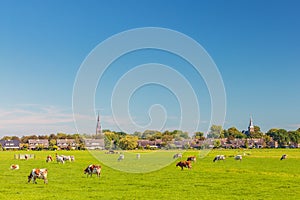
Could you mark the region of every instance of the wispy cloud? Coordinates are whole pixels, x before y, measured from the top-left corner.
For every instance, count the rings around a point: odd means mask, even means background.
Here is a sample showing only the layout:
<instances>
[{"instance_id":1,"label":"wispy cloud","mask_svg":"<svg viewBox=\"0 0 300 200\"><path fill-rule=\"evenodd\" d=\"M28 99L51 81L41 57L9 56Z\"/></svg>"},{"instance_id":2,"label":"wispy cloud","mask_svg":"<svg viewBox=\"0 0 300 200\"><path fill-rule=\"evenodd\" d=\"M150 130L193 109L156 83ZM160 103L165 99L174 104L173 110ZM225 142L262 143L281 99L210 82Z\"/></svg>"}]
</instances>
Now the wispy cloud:
<instances>
[{"instance_id":1,"label":"wispy cloud","mask_svg":"<svg viewBox=\"0 0 300 200\"><path fill-rule=\"evenodd\" d=\"M64 109L53 106L48 106L33 104L20 104L10 108L5 108L7 109L0 108L0 135L15 134L25 134L36 133L45 134L47 130L53 132L60 131L75 131L73 120L73 115L70 109ZM28 131L31 133L24 133Z\"/></svg>"}]
</instances>

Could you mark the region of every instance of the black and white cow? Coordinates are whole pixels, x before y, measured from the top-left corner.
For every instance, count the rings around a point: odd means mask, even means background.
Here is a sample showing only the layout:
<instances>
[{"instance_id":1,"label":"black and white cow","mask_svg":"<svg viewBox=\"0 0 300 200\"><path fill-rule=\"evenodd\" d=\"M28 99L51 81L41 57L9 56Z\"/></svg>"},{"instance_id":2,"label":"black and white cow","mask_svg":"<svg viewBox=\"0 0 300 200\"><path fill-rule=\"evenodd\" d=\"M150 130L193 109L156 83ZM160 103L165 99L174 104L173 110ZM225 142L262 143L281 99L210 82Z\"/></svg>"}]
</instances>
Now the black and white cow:
<instances>
[{"instance_id":1,"label":"black and white cow","mask_svg":"<svg viewBox=\"0 0 300 200\"><path fill-rule=\"evenodd\" d=\"M182 154L180 153L176 153L178 154L174 154L173 159L182 158Z\"/></svg>"},{"instance_id":2,"label":"black and white cow","mask_svg":"<svg viewBox=\"0 0 300 200\"><path fill-rule=\"evenodd\" d=\"M118 159L118 161L124 160L125 157L124 154L121 154Z\"/></svg>"},{"instance_id":3,"label":"black and white cow","mask_svg":"<svg viewBox=\"0 0 300 200\"><path fill-rule=\"evenodd\" d=\"M286 154L282 155L282 156L280 160L283 160L287 158L287 155Z\"/></svg>"},{"instance_id":4,"label":"black and white cow","mask_svg":"<svg viewBox=\"0 0 300 200\"><path fill-rule=\"evenodd\" d=\"M236 157L235 155L235 160L239 160L242 161L242 155L237 155Z\"/></svg>"},{"instance_id":5,"label":"black and white cow","mask_svg":"<svg viewBox=\"0 0 300 200\"><path fill-rule=\"evenodd\" d=\"M221 160L225 160L225 156L223 155L217 155L217 157L216 155L213 161L213 162Z\"/></svg>"},{"instance_id":6,"label":"black and white cow","mask_svg":"<svg viewBox=\"0 0 300 200\"><path fill-rule=\"evenodd\" d=\"M65 162L63 157L58 155L56 155L56 159L57 163L61 163L64 164Z\"/></svg>"}]
</instances>

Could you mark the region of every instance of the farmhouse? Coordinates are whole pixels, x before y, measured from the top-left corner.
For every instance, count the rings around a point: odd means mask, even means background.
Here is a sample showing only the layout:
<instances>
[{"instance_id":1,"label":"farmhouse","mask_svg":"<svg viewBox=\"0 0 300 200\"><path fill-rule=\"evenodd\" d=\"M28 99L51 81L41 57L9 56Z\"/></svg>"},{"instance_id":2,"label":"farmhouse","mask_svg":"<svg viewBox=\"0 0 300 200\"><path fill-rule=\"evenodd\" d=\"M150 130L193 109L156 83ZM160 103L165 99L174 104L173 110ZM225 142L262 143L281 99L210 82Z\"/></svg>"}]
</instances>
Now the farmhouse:
<instances>
[{"instance_id":1,"label":"farmhouse","mask_svg":"<svg viewBox=\"0 0 300 200\"><path fill-rule=\"evenodd\" d=\"M41 148L43 149L47 149L49 146L49 141L46 139L29 139L28 142L28 148L32 150Z\"/></svg>"},{"instance_id":2,"label":"farmhouse","mask_svg":"<svg viewBox=\"0 0 300 200\"><path fill-rule=\"evenodd\" d=\"M158 139L154 140L138 140L138 145L139 147L148 148L146 147L153 148L161 148L162 140Z\"/></svg>"},{"instance_id":3,"label":"farmhouse","mask_svg":"<svg viewBox=\"0 0 300 200\"><path fill-rule=\"evenodd\" d=\"M105 145L104 147L104 139L84 139L85 147L89 150L104 149Z\"/></svg>"},{"instance_id":4,"label":"farmhouse","mask_svg":"<svg viewBox=\"0 0 300 200\"><path fill-rule=\"evenodd\" d=\"M3 149L19 149L20 147L20 141L18 140L0 140L0 143Z\"/></svg>"},{"instance_id":5,"label":"farmhouse","mask_svg":"<svg viewBox=\"0 0 300 200\"><path fill-rule=\"evenodd\" d=\"M75 139L57 139L56 142L57 142L57 146L61 149L74 149L72 150L76 149L77 144L76 143Z\"/></svg>"}]
</instances>

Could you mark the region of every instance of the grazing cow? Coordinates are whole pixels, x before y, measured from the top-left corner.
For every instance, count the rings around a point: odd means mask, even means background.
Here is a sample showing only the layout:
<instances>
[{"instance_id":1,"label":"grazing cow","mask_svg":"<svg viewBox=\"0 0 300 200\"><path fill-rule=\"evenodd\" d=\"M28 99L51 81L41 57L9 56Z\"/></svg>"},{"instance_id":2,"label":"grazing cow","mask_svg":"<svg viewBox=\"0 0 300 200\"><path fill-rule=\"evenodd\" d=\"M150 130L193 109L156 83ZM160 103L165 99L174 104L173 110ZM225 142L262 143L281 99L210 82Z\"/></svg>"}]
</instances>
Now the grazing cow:
<instances>
[{"instance_id":1,"label":"grazing cow","mask_svg":"<svg viewBox=\"0 0 300 200\"><path fill-rule=\"evenodd\" d=\"M242 155L237 155L236 157L235 155L235 160L239 160L242 161Z\"/></svg>"},{"instance_id":2,"label":"grazing cow","mask_svg":"<svg viewBox=\"0 0 300 200\"><path fill-rule=\"evenodd\" d=\"M136 154L136 158L139 159L140 159L140 154L138 154L140 153Z\"/></svg>"},{"instance_id":3,"label":"grazing cow","mask_svg":"<svg viewBox=\"0 0 300 200\"><path fill-rule=\"evenodd\" d=\"M189 156L187 159L187 161L191 161L196 162L196 156Z\"/></svg>"},{"instance_id":4,"label":"grazing cow","mask_svg":"<svg viewBox=\"0 0 300 200\"><path fill-rule=\"evenodd\" d=\"M283 160L287 158L287 155L286 154L282 155L282 156L280 160Z\"/></svg>"},{"instance_id":5,"label":"grazing cow","mask_svg":"<svg viewBox=\"0 0 300 200\"><path fill-rule=\"evenodd\" d=\"M98 178L100 177L101 171L101 167L100 165L96 165L92 164L90 165L84 170L84 174L87 174L87 178L90 174L90 177L92 177L92 174L97 174Z\"/></svg>"},{"instance_id":6,"label":"grazing cow","mask_svg":"<svg viewBox=\"0 0 300 200\"><path fill-rule=\"evenodd\" d=\"M180 153L178 153L174 155L173 158L173 159L182 158L182 154Z\"/></svg>"},{"instance_id":7,"label":"grazing cow","mask_svg":"<svg viewBox=\"0 0 300 200\"><path fill-rule=\"evenodd\" d=\"M12 164L10 167L11 170L18 170L19 169L19 165L15 164Z\"/></svg>"},{"instance_id":8,"label":"grazing cow","mask_svg":"<svg viewBox=\"0 0 300 200\"><path fill-rule=\"evenodd\" d=\"M29 175L28 178L28 183L30 183L31 179L35 184L37 183L36 181L37 177L38 179L42 179L44 180L44 184L47 184L48 182L47 178L48 170L46 169L41 169L35 168L37 169L32 169L32 170Z\"/></svg>"},{"instance_id":9,"label":"grazing cow","mask_svg":"<svg viewBox=\"0 0 300 200\"><path fill-rule=\"evenodd\" d=\"M63 157L56 154L56 159L57 163L61 163L64 164L64 160Z\"/></svg>"},{"instance_id":10,"label":"grazing cow","mask_svg":"<svg viewBox=\"0 0 300 200\"><path fill-rule=\"evenodd\" d=\"M221 160L225 160L225 156L223 155L218 155L214 158L213 162Z\"/></svg>"},{"instance_id":11,"label":"grazing cow","mask_svg":"<svg viewBox=\"0 0 300 200\"><path fill-rule=\"evenodd\" d=\"M69 156L61 155L62 158L63 156L63 160L66 161L70 161L71 163L71 156Z\"/></svg>"},{"instance_id":12,"label":"grazing cow","mask_svg":"<svg viewBox=\"0 0 300 200\"><path fill-rule=\"evenodd\" d=\"M47 164L48 162L52 162L53 160L51 155L48 155L46 159Z\"/></svg>"},{"instance_id":13,"label":"grazing cow","mask_svg":"<svg viewBox=\"0 0 300 200\"><path fill-rule=\"evenodd\" d=\"M182 171L184 166L185 167L189 169L191 169L192 168L191 163L191 161L179 161L176 165L177 168L178 166L182 168L181 169Z\"/></svg>"},{"instance_id":14,"label":"grazing cow","mask_svg":"<svg viewBox=\"0 0 300 200\"><path fill-rule=\"evenodd\" d=\"M118 159L118 161L124 160L125 157L124 154L121 154Z\"/></svg>"}]
</instances>

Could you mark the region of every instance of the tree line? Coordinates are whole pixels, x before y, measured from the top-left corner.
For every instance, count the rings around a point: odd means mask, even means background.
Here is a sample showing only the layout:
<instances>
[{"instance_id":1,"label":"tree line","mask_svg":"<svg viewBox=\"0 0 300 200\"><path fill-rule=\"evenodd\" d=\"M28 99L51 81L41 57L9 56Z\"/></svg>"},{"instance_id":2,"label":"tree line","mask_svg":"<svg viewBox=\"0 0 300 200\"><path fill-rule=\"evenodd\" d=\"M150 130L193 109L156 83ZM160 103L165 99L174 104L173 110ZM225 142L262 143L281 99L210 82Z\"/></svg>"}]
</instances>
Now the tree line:
<instances>
[{"instance_id":1,"label":"tree line","mask_svg":"<svg viewBox=\"0 0 300 200\"><path fill-rule=\"evenodd\" d=\"M203 140L210 138L226 138L229 140L249 138L261 138L268 142L272 140L278 142L279 147L283 147L287 146L291 143L300 144L300 129L287 131L288 130L277 128L273 128L265 133L262 132L259 126L255 126L253 132L244 131L240 131L235 127L231 127L227 129L223 129L222 126L212 125L209 132L206 135L202 132L196 132L191 136L186 132L179 130L175 130L171 131L167 130L163 132L158 131L154 130L146 130L143 132L134 132L133 134L129 134L124 132L119 132L108 130L103 130L103 135L87 134L71 134L61 133L46 135L33 135L23 136L19 138L18 136L5 136L0 140L19 140L23 144L27 144L29 139L47 139L49 142L49 147L55 147L57 139L74 139L76 144L83 149L84 147L84 139L104 139L105 148L108 149L116 148L127 149L135 149L138 145L138 140L145 140L152 141L161 140L161 145L166 145L172 141L181 141L186 139Z\"/></svg>"}]
</instances>

